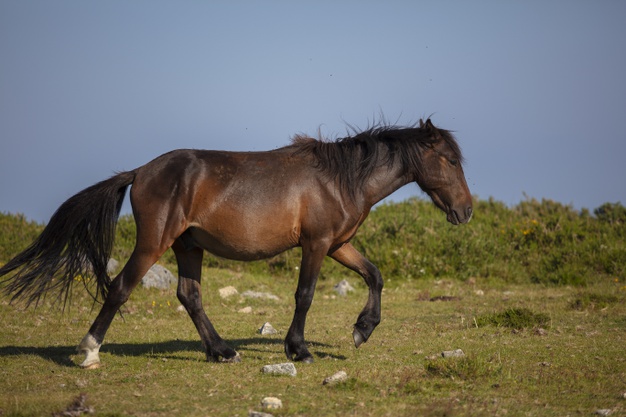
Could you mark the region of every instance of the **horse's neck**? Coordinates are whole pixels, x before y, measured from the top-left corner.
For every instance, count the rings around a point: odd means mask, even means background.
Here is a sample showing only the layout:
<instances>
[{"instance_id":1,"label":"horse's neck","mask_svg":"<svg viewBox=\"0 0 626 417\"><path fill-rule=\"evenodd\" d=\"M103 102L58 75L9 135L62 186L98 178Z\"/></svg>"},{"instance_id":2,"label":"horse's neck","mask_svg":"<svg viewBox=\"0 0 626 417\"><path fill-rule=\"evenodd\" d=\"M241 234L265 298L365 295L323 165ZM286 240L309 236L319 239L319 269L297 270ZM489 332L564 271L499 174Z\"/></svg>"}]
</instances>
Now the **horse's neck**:
<instances>
[{"instance_id":1,"label":"horse's neck","mask_svg":"<svg viewBox=\"0 0 626 417\"><path fill-rule=\"evenodd\" d=\"M362 189L364 199L367 204L372 206L388 196L398 189L410 182L410 180L405 172L400 168L400 164L396 163L391 166L381 165L372 173L369 179L365 183Z\"/></svg>"}]
</instances>

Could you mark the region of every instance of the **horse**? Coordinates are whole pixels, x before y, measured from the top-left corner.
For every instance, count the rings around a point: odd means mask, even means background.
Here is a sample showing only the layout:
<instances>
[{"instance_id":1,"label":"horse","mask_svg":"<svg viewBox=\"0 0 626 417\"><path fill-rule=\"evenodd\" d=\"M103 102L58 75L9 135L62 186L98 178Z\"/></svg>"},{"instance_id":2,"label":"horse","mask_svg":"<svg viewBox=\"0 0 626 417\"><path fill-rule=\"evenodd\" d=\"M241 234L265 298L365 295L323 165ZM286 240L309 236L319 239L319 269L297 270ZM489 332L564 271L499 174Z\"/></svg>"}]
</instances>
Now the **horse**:
<instances>
[{"instance_id":1,"label":"horse","mask_svg":"<svg viewBox=\"0 0 626 417\"><path fill-rule=\"evenodd\" d=\"M178 269L177 297L186 310L198 331L207 360L213 362L240 362L240 356L217 332L204 310L201 293L201 270L204 251L232 260L247 261L269 258L294 247L301 247L302 254L296 291L294 316L284 341L284 352L289 360L311 363L313 359L304 338L306 316L311 304L323 259L328 256L361 276L369 288L368 298L354 325L353 340L357 348L368 340L381 319L381 298L383 279L378 268L361 254L350 242L374 205L402 186L415 181L453 225L469 222L472 216L472 199L462 168L463 158L459 145L451 132L420 119L418 124L403 126L381 124L336 140L317 139L297 134L287 146L268 151L240 152L182 149L170 151L133 170L121 172L72 196L60 206L34 242L0 269L1 284L11 300L37 304L42 296L52 290L66 303L76 276L95 275L96 290L88 289L95 301L103 301L99 314L77 347L84 356L81 368L97 368L100 364L99 351L112 320L151 266L170 248L174 251ZM107 274L107 264L113 247L116 225L126 191L131 184L130 197L136 228L136 244L126 264L113 280Z\"/></svg>"}]
</instances>

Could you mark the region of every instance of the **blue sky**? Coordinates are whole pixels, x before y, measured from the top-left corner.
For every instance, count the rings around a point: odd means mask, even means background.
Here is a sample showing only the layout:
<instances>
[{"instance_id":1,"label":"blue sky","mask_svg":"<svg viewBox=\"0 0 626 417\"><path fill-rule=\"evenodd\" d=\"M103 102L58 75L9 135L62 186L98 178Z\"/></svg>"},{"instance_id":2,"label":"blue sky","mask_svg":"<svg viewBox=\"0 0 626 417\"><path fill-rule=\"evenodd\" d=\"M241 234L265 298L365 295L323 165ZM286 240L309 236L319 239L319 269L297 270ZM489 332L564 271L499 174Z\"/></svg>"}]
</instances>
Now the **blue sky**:
<instances>
[{"instance_id":1,"label":"blue sky","mask_svg":"<svg viewBox=\"0 0 626 417\"><path fill-rule=\"evenodd\" d=\"M59 205L76 192L119 171L134 168L173 148L195 148L236 150L266 150L285 145L295 133L322 134L332 138L346 136L346 123L365 128L383 112L388 120L406 125L431 114L435 125L454 130L467 158L465 171L472 194L513 205L526 198L547 198L590 210L606 202L626 202L626 46L626 1L391 1L292 2L104 1L0 1L0 212L23 213L29 218L45 223ZM422 193L412 183L392 196L395 201Z\"/></svg>"}]
</instances>

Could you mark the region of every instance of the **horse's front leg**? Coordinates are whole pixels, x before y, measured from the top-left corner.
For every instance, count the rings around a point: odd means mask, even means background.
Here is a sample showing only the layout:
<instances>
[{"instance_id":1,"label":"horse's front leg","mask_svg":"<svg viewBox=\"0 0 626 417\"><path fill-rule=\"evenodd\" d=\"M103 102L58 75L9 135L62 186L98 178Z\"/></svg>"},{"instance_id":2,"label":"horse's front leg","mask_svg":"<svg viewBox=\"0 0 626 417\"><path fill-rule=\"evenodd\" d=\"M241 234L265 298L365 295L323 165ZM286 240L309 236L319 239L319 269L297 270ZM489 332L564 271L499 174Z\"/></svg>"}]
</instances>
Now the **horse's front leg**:
<instances>
[{"instance_id":1,"label":"horse's front leg","mask_svg":"<svg viewBox=\"0 0 626 417\"><path fill-rule=\"evenodd\" d=\"M313 298L317 280L323 259L326 255L328 246L314 250L310 248L303 246L303 252L297 290L295 294L295 301L296 305L293 319L285 340L285 351L286 355L289 360L300 361L307 363L313 363L313 357L307 348L304 338L304 331L307 313L311 305Z\"/></svg>"},{"instance_id":2,"label":"horse's front leg","mask_svg":"<svg viewBox=\"0 0 626 417\"><path fill-rule=\"evenodd\" d=\"M367 284L369 289L368 301L360 314L354 327L353 336L355 346L358 348L362 343L366 342L375 328L380 323L381 317L381 297L383 285L383 280L380 272L377 267L356 250L350 243L347 243L330 255L334 259L343 265L361 275Z\"/></svg>"}]
</instances>

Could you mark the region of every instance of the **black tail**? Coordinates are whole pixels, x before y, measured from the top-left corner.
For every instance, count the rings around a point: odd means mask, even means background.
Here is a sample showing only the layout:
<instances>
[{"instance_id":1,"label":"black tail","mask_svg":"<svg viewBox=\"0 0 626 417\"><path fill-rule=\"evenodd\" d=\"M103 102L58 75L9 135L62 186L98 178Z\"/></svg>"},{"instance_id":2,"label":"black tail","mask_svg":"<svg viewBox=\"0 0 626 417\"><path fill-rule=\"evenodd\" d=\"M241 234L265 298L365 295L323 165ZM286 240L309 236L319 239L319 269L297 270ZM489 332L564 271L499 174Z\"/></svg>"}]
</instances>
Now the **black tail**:
<instances>
[{"instance_id":1,"label":"black tail","mask_svg":"<svg viewBox=\"0 0 626 417\"><path fill-rule=\"evenodd\" d=\"M62 300L66 303L71 292L72 285L78 276L87 277L95 274L96 282L96 294L90 293L94 299L106 297L111 280L107 273L107 265L113 246L117 221L127 187L134 181L135 172L124 172L89 187L70 198L58 208L41 234L29 247L16 256L0 269L0 277L15 271L14 273L0 280L5 292L12 295L12 300L25 300L29 306L33 301L37 304L41 296L52 290L58 291L58 300Z\"/></svg>"}]
</instances>

